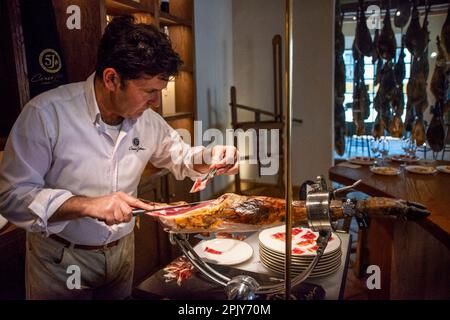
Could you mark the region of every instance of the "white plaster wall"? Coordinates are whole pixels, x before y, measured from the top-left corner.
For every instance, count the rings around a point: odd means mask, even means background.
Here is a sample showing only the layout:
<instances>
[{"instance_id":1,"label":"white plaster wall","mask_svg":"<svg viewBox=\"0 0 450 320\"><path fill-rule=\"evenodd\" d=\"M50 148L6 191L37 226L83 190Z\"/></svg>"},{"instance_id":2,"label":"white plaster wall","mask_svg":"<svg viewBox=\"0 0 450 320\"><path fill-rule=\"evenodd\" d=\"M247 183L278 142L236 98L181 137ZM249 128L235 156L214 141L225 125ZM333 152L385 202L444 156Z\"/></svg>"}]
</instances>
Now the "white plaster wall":
<instances>
[{"instance_id":1,"label":"white plaster wall","mask_svg":"<svg viewBox=\"0 0 450 320\"><path fill-rule=\"evenodd\" d=\"M293 116L304 119L303 125L293 125L292 146L292 178L294 184L299 184L304 180L313 178L319 174L325 174L333 162L333 132L332 128L333 110L333 69L334 1L326 0L316 1L294 1L294 58L293 71L294 75L293 86ZM261 1L257 0L233 0L233 64L234 84L237 89L238 103L272 111L273 104L272 37L276 34L284 35L284 0ZM242 174L244 178L256 178L256 170L242 164ZM239 120L253 120L250 113L243 111L239 116ZM276 177L262 177L261 182L274 182Z\"/></svg>"},{"instance_id":2,"label":"white plaster wall","mask_svg":"<svg viewBox=\"0 0 450 320\"><path fill-rule=\"evenodd\" d=\"M202 136L205 130L211 128L216 128L223 132L230 123L229 96L228 91L233 79L232 66L232 0L195 0L195 32L196 80L197 119L201 121L201 129L195 133L196 144L208 145L209 141L202 141ZM215 178L202 194L202 198L207 198L223 189L231 182L231 178L227 176L221 176Z\"/></svg>"}]
</instances>

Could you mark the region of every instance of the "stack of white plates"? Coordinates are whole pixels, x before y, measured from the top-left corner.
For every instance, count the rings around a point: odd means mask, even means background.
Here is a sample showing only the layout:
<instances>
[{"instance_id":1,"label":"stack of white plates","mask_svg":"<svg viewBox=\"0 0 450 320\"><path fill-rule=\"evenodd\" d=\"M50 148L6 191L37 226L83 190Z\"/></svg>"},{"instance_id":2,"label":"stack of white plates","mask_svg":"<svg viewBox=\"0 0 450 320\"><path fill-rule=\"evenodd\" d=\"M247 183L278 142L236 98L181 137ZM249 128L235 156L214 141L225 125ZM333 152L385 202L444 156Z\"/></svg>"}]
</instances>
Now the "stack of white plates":
<instances>
[{"instance_id":1,"label":"stack of white plates","mask_svg":"<svg viewBox=\"0 0 450 320\"><path fill-rule=\"evenodd\" d=\"M285 268L285 225L262 230L259 235L259 250L261 263L270 270L277 273L284 274ZM291 271L294 276L304 271L310 264L316 255L317 246L316 241L319 233L313 232L308 228L298 227L292 229L292 240ZM334 273L339 267L341 263L341 239L334 233L333 233L323 255L309 277L319 277L328 275Z\"/></svg>"}]
</instances>

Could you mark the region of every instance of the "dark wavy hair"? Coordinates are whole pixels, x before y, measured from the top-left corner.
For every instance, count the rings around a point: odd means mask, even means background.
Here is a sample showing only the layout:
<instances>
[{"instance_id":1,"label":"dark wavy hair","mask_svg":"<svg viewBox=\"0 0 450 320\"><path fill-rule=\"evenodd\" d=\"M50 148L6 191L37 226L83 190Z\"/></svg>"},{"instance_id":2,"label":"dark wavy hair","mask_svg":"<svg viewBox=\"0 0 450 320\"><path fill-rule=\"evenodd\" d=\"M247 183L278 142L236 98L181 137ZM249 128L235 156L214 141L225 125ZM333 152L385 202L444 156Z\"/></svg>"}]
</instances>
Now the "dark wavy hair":
<instances>
[{"instance_id":1,"label":"dark wavy hair","mask_svg":"<svg viewBox=\"0 0 450 320\"><path fill-rule=\"evenodd\" d=\"M141 24L136 24L133 16L127 15L114 18L107 26L100 42L97 55L96 76L101 78L106 68L114 68L119 74L123 80L128 80L137 79L143 76L159 76L164 79L168 79L178 74L180 67L183 63L179 56L173 49L169 37L153 25Z\"/></svg>"}]
</instances>

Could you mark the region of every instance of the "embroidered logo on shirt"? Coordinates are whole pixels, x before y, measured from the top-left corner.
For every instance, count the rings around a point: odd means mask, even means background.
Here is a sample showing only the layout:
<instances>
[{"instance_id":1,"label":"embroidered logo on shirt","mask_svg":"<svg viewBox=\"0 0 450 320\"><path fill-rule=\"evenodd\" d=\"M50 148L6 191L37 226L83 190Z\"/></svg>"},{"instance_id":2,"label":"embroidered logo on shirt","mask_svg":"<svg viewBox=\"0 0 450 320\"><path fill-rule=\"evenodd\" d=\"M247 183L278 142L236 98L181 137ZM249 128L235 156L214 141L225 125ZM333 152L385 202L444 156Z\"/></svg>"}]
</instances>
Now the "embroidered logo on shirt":
<instances>
[{"instance_id":1,"label":"embroidered logo on shirt","mask_svg":"<svg viewBox=\"0 0 450 320\"><path fill-rule=\"evenodd\" d=\"M139 138L135 137L132 141L133 146L129 147L130 152L131 151L134 151L139 152L141 150L146 150L145 148L140 146L140 142Z\"/></svg>"}]
</instances>

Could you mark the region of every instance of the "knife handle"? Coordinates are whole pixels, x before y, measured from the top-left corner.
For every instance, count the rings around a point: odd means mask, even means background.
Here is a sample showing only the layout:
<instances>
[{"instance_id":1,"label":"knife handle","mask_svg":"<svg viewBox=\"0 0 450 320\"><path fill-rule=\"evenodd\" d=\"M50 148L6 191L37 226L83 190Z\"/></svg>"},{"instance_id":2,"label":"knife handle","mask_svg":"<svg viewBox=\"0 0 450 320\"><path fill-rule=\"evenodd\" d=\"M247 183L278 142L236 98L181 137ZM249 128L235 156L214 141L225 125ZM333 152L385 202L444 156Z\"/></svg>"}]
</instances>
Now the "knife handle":
<instances>
[{"instance_id":1,"label":"knife handle","mask_svg":"<svg viewBox=\"0 0 450 320\"><path fill-rule=\"evenodd\" d=\"M138 216L143 215L146 211L147 213L147 210L141 209L133 209L132 211L132 215L134 216Z\"/></svg>"}]
</instances>

